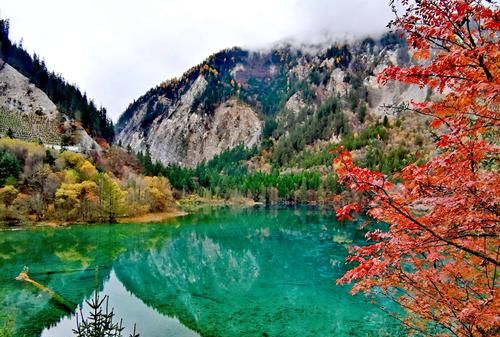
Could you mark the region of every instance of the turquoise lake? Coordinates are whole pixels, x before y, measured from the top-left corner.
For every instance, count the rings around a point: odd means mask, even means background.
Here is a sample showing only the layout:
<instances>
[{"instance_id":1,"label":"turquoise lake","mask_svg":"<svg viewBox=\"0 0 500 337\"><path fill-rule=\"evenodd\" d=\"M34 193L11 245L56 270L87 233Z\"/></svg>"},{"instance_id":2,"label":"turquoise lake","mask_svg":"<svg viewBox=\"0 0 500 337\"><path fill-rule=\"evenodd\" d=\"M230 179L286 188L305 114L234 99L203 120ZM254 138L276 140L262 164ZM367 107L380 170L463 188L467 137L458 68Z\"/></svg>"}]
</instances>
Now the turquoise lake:
<instances>
[{"instance_id":1,"label":"turquoise lake","mask_svg":"<svg viewBox=\"0 0 500 337\"><path fill-rule=\"evenodd\" d=\"M405 336L402 327L377 306L392 307L379 298L376 305L362 295L350 296L348 286L338 286L335 281L350 267L344 263L348 246L365 243L364 232L360 222L337 223L332 211L307 208L251 208L246 209L211 209L171 220L163 224L127 224L72 226L63 228L41 228L0 231L0 326L12 320L16 337L71 337L75 324L74 313L83 303L83 312L87 310L85 303L96 291L101 295L108 294L117 316L123 318L125 326L130 327L135 323L142 337L194 336L213 337L258 336L292 337L319 336ZM53 290L72 305L73 312L66 310L44 293L32 285L14 279L26 266L32 279Z\"/></svg>"}]
</instances>

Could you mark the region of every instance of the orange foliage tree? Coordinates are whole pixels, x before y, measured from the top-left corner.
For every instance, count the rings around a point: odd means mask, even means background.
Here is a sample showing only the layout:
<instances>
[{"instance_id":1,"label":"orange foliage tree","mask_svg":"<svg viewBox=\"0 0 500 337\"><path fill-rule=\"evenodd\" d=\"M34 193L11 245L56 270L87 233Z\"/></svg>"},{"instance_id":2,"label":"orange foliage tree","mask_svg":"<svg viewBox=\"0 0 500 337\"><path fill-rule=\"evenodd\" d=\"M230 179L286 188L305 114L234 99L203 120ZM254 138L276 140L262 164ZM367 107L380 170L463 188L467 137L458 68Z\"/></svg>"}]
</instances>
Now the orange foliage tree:
<instances>
[{"instance_id":1,"label":"orange foliage tree","mask_svg":"<svg viewBox=\"0 0 500 337\"><path fill-rule=\"evenodd\" d=\"M388 232L377 230L367 234L369 245L352 248L348 261L357 263L338 282L342 283L355 282L352 291L369 293L376 289L393 299L406 309L404 314L393 313L414 333L429 336L496 336L500 334L499 298L498 291L500 182L498 173L499 147L499 87L500 53L499 38L500 14L496 3L477 0L402 0L397 2L393 0L391 5L400 12L391 23L392 27L403 31L417 63L406 67L390 66L378 77L381 82L397 81L429 87L441 95L438 101L421 103L409 102L407 109L427 116L438 137L435 152L426 164L406 166L399 174L399 183L394 183L384 174L356 166L349 152L340 149L334 164L341 181L349 188L365 195L368 201L365 206L370 217L389 224ZM339 218L350 218L350 212L363 209L360 205L350 204L336 211Z\"/></svg>"}]
</instances>

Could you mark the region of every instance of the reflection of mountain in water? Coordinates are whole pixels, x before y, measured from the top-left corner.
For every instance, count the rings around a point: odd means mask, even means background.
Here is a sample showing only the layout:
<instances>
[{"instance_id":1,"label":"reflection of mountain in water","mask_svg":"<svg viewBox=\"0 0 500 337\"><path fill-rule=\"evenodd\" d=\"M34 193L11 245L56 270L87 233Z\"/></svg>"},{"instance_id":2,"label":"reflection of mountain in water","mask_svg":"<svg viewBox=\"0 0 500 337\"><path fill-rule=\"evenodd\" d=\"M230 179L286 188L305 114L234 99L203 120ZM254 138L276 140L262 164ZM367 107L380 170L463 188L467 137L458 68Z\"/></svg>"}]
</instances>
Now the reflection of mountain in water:
<instances>
[{"instance_id":1,"label":"reflection of mountain in water","mask_svg":"<svg viewBox=\"0 0 500 337\"><path fill-rule=\"evenodd\" d=\"M267 334L271 336L317 336L331 333L347 335L351 330L361 337L368 320L383 327L384 317L373 307L347 294L346 288L334 286L334 281L343 271L345 249L342 245L320 238L321 227L316 216L313 222L289 212L272 216L268 213L257 212L243 217L234 217L216 226L201 223L194 227L181 228L172 239L147 250L132 249L121 255L114 266L118 277L128 290L165 315L178 317L183 324L205 336L259 336ZM342 237L352 242L357 235L354 229L345 227Z\"/></svg>"},{"instance_id":2,"label":"reflection of mountain in water","mask_svg":"<svg viewBox=\"0 0 500 337\"><path fill-rule=\"evenodd\" d=\"M116 318L122 318L125 328L123 332L123 336L129 336L133 328L133 322L137 322L137 328L141 336L154 337L200 337L198 334L185 327L175 318L165 317L154 309L145 305L142 301L132 294L128 292L117 278L115 272L111 271L108 281L104 283L102 291L99 293L100 299L105 295L109 295L109 304L112 308ZM62 319L56 326L44 330L41 337L67 337L72 336L72 330L75 326L75 315ZM88 304L84 303L82 310L85 314L92 310Z\"/></svg>"},{"instance_id":3,"label":"reflection of mountain in water","mask_svg":"<svg viewBox=\"0 0 500 337\"><path fill-rule=\"evenodd\" d=\"M119 313L123 311L127 326L136 322L141 326L155 327L160 316L146 313L153 311L179 320L182 324L204 336L230 337L235 336L338 336L395 335L393 322L360 297L350 297L346 287L335 286L335 281L345 270L346 245L363 240L363 231L353 224L336 224L330 213L323 214L316 210L250 210L213 211L176 219L165 225L125 225L74 227L65 229L41 229L16 232L3 232L0 238L0 323L12 310L16 316L16 335L39 336L43 328L56 323L67 314L29 285L16 282L13 278L27 265L33 278L52 289L76 305L90 296L95 286L102 290L103 284L109 289L123 289L112 296L113 305ZM145 308L140 315L132 309ZM99 275L94 271L99 265ZM110 273L113 268L116 278Z\"/></svg>"}]
</instances>

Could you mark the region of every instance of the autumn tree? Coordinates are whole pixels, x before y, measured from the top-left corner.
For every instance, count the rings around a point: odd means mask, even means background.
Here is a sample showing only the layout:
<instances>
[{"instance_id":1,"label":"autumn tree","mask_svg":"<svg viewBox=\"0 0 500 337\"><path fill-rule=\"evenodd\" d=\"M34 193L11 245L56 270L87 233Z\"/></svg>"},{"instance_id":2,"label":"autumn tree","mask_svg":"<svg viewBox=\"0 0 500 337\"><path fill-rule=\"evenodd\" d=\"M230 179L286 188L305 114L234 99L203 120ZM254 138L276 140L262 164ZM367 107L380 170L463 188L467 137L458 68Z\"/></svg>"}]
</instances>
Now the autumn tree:
<instances>
[{"instance_id":1,"label":"autumn tree","mask_svg":"<svg viewBox=\"0 0 500 337\"><path fill-rule=\"evenodd\" d=\"M126 198L127 208L127 215L141 215L147 213L150 205L146 204L145 197L147 186L143 176L133 173L129 173L126 184L127 194Z\"/></svg>"},{"instance_id":2,"label":"autumn tree","mask_svg":"<svg viewBox=\"0 0 500 337\"><path fill-rule=\"evenodd\" d=\"M0 189L0 201L1 201L7 206L13 205L12 204L16 197L19 191L13 186L12 185L8 185Z\"/></svg>"},{"instance_id":3,"label":"autumn tree","mask_svg":"<svg viewBox=\"0 0 500 337\"><path fill-rule=\"evenodd\" d=\"M117 216L124 214L125 205L125 201L126 193L121 190L120 186L116 180L106 173L99 173L96 178L97 189L98 197L98 201L99 209L103 218L110 222L113 222Z\"/></svg>"},{"instance_id":4,"label":"autumn tree","mask_svg":"<svg viewBox=\"0 0 500 337\"><path fill-rule=\"evenodd\" d=\"M143 177L146 183L145 196L150 212L163 212L167 210L167 208L173 205L173 198L171 190L169 181L163 177L158 177Z\"/></svg>"},{"instance_id":5,"label":"autumn tree","mask_svg":"<svg viewBox=\"0 0 500 337\"><path fill-rule=\"evenodd\" d=\"M92 181L84 181L80 183L62 183L60 187L56 192L55 196L56 198L56 205L60 213L60 217L66 220L91 220L97 218L96 209L98 204L97 187L96 183Z\"/></svg>"},{"instance_id":6,"label":"autumn tree","mask_svg":"<svg viewBox=\"0 0 500 337\"><path fill-rule=\"evenodd\" d=\"M167 178L154 176L154 177L140 175L131 173L127 180L126 187L127 215L141 215L150 212L163 212L173 205L174 202L171 189L170 184Z\"/></svg>"},{"instance_id":7,"label":"autumn tree","mask_svg":"<svg viewBox=\"0 0 500 337\"><path fill-rule=\"evenodd\" d=\"M164 212L174 205L170 181L165 177L155 176L151 177L136 173L140 170L139 161L126 151L116 148L112 148L103 153L87 157L82 154L69 151L57 153L38 144L12 139L0 138L0 222L38 221L56 218L65 221L113 221L116 217L140 215L150 212Z\"/></svg>"},{"instance_id":8,"label":"autumn tree","mask_svg":"<svg viewBox=\"0 0 500 337\"><path fill-rule=\"evenodd\" d=\"M500 14L496 2L476 0L427 0L395 2L390 3L401 12L391 23L392 27L405 32L415 63L405 67L392 66L385 69L378 79L383 83L397 81L429 88L439 94L440 100L423 103L408 102L405 109L427 116L430 126L437 136L435 152L427 163L421 165L413 164L404 167L399 174L401 183L393 183L387 175L356 166L349 152L341 148L334 162L340 181L356 192L364 194L369 216L390 225L388 231L377 230L366 234L370 244L362 247L353 247L348 260L356 265L338 281L344 283L355 281L353 292L371 293L374 289L392 298L407 311L400 316L393 312L413 333L429 336L496 336L500 333L498 282L500 181L498 173L499 88L500 54L499 36ZM349 204L337 211L338 218L350 218L350 212L363 209L359 204Z\"/></svg>"}]
</instances>

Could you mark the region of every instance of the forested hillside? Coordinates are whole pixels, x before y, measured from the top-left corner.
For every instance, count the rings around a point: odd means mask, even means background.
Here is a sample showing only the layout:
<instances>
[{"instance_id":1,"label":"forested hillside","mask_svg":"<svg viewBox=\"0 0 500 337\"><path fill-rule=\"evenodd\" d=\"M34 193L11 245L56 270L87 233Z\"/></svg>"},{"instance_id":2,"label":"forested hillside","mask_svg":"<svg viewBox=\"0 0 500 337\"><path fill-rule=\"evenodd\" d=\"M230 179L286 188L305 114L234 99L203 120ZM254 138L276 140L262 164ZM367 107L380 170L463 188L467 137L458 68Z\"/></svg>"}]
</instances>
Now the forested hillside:
<instances>
[{"instance_id":1,"label":"forested hillside","mask_svg":"<svg viewBox=\"0 0 500 337\"><path fill-rule=\"evenodd\" d=\"M92 137L97 138L101 137L110 143L114 140L114 129L113 124L107 115L106 109L102 107L97 107L93 101L80 91L78 87L69 83L60 75L48 70L42 58L38 54L31 55L25 50L21 44L17 44L12 42L9 37L10 24L8 19L0 19L0 56L1 60L0 69L7 63L29 79L35 86L43 91L56 105L59 112L70 118L80 121L83 127Z\"/></svg>"},{"instance_id":2,"label":"forested hillside","mask_svg":"<svg viewBox=\"0 0 500 337\"><path fill-rule=\"evenodd\" d=\"M0 142L0 223L51 222L59 223L70 222L94 222L99 221L110 222L123 217L138 216L151 213L169 211L174 205L169 182L165 177L142 176L140 163L134 156L119 148L113 147L102 153L95 151L88 156L68 151L56 151L35 143L1 137Z\"/></svg>"},{"instance_id":3,"label":"forested hillside","mask_svg":"<svg viewBox=\"0 0 500 337\"><path fill-rule=\"evenodd\" d=\"M406 99L427 100L433 93L415 86L392 85L389 89L378 85L375 77L386 66L411 63L406 43L398 34L389 33L378 39L367 39L346 44L333 44L303 48L286 45L260 51L251 51L238 48L224 50L209 57L201 64L190 69L181 78L167 81L149 91L130 105L120 118L117 127L119 144L138 154L149 174L167 176L180 196L193 193L209 197L244 197L268 203L322 203L331 201L341 190L331 163L334 156L330 151L341 145L355 152L357 162L363 166L390 174L412 162L424 162L432 150L430 136L425 129L426 119L406 114L400 104ZM222 108L233 112L225 116L226 124L215 123ZM250 114L258 119L253 129L244 123ZM239 135L239 141L231 142L233 134ZM250 129L255 130L247 135L242 131ZM229 116L239 116L233 120Z\"/></svg>"},{"instance_id":4,"label":"forested hillside","mask_svg":"<svg viewBox=\"0 0 500 337\"><path fill-rule=\"evenodd\" d=\"M367 38L361 41L302 47L286 45L259 51L245 50L241 48L226 49L209 57L203 62L187 71L181 78L163 82L129 105L117 124L117 145L128 148L119 157L137 158L135 170L149 176L168 177L177 198L190 194L226 199L245 198L266 203L329 203L340 193L344 193L331 166L331 150L340 145L356 152L356 162L365 167L380 170L389 174L412 162L424 161L430 152L428 135L422 129L426 119L410 118L394 107L406 98L424 100L430 97L430 93L416 87L394 85L388 89L377 85L375 77L386 66L410 63L407 45L398 34L388 33L378 39ZM113 127L104 108L98 109L78 88L65 82L59 75L49 72L38 56L31 57L20 45L12 44L8 37L9 22L4 19L1 23L2 59L23 74L53 100L59 112L77 120L92 136L112 142L114 135ZM58 144L59 138L53 140L40 131L53 124L52 130L59 128L57 119L50 121L41 117L44 124L39 127L33 122L35 136L25 138ZM117 166L108 166L116 179L121 180L122 171L128 172L128 162L120 160ZM112 149L96 156L92 150L83 158L93 165L113 153ZM17 178L21 191L32 177L18 173ZM17 115L11 116L4 112L5 125L16 122ZM54 202L55 195L44 201L46 210ZM93 220L104 214L90 215ZM82 213L74 219L88 217ZM26 125L24 118L19 124Z\"/></svg>"},{"instance_id":5,"label":"forested hillside","mask_svg":"<svg viewBox=\"0 0 500 337\"><path fill-rule=\"evenodd\" d=\"M298 46L285 44L261 50L248 50L237 48L223 50L209 57L203 62L187 71L182 77L163 82L130 104L117 123L117 140L124 146L130 146L136 152L149 150L152 158L166 165L171 163L192 167L240 144L250 148L255 145L275 149L273 156L282 166L307 146L320 141L329 141L357 131L385 114L383 106L387 104L398 104L405 98L425 99L428 93L415 87L396 86L392 88L383 88L376 83L375 75L386 66L409 62L408 50L403 40L396 34L390 33L379 39L368 39L346 43L330 43L322 45Z\"/></svg>"}]
</instances>

